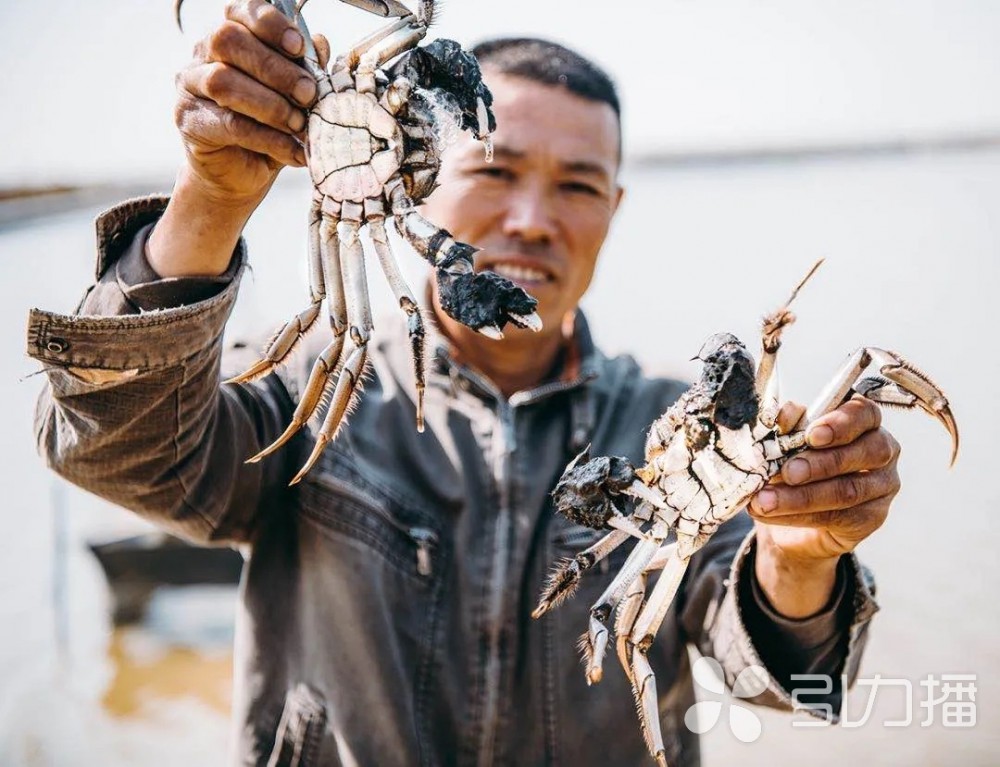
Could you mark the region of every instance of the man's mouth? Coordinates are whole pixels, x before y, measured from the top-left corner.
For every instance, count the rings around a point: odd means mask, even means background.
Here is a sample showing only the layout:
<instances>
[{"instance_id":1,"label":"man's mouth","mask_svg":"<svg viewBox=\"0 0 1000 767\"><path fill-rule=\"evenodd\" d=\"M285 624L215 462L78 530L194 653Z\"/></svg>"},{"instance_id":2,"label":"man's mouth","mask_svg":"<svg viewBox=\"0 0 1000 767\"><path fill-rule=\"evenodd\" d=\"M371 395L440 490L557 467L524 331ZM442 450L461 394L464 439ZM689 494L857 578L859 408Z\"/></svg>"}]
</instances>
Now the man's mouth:
<instances>
[{"instance_id":1,"label":"man's mouth","mask_svg":"<svg viewBox=\"0 0 1000 767\"><path fill-rule=\"evenodd\" d=\"M529 287L538 286L554 281L554 276L550 271L523 263L509 262L490 263L486 268L522 286Z\"/></svg>"}]
</instances>

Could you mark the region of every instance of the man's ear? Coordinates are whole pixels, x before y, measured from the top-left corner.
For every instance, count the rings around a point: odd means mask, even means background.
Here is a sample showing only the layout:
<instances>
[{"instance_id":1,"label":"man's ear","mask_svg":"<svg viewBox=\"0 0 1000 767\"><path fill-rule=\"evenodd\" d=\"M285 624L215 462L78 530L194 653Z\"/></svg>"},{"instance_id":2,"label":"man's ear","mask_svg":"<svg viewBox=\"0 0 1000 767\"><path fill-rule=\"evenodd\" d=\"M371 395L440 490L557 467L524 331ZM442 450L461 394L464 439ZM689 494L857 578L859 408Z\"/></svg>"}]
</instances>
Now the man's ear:
<instances>
[{"instance_id":1,"label":"man's ear","mask_svg":"<svg viewBox=\"0 0 1000 767\"><path fill-rule=\"evenodd\" d=\"M625 195L625 189L623 186L616 184L613 194L612 207L612 216L616 213Z\"/></svg>"}]
</instances>

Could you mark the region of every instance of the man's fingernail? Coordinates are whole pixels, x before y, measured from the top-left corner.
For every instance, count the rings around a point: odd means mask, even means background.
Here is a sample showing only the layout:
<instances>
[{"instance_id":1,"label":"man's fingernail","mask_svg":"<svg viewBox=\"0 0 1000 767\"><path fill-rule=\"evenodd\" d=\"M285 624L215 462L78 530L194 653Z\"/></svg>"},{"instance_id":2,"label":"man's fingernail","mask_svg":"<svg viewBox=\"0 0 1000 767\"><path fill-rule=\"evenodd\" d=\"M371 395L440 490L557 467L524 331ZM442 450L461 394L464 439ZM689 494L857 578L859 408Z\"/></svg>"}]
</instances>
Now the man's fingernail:
<instances>
[{"instance_id":1,"label":"man's fingernail","mask_svg":"<svg viewBox=\"0 0 1000 767\"><path fill-rule=\"evenodd\" d=\"M305 127L305 117L300 111L293 111L288 121L289 128L295 132L299 132Z\"/></svg>"},{"instance_id":2,"label":"man's fingernail","mask_svg":"<svg viewBox=\"0 0 1000 767\"><path fill-rule=\"evenodd\" d=\"M294 55L300 54L303 48L304 42L302 35L298 31L291 29L287 29L283 35L281 40L282 46L287 53Z\"/></svg>"},{"instance_id":3,"label":"man's fingernail","mask_svg":"<svg viewBox=\"0 0 1000 767\"><path fill-rule=\"evenodd\" d=\"M766 489L760 491L756 497L756 504L761 511L766 512L774 510L777 505L777 495L775 491Z\"/></svg>"},{"instance_id":4,"label":"man's fingernail","mask_svg":"<svg viewBox=\"0 0 1000 767\"><path fill-rule=\"evenodd\" d=\"M823 447L830 444L833 440L834 436L833 430L828 426L821 425L813 428L808 431L806 437L808 445L812 447Z\"/></svg>"},{"instance_id":5,"label":"man's fingernail","mask_svg":"<svg viewBox=\"0 0 1000 767\"><path fill-rule=\"evenodd\" d=\"M788 464L785 469L786 481L792 484L798 484L807 482L810 476L810 464L805 459L799 458L794 458Z\"/></svg>"},{"instance_id":6,"label":"man's fingernail","mask_svg":"<svg viewBox=\"0 0 1000 767\"><path fill-rule=\"evenodd\" d=\"M311 78L307 77L303 77L296 82L292 90L292 94L296 101L303 105L307 105L311 103L316 94L316 82Z\"/></svg>"},{"instance_id":7,"label":"man's fingernail","mask_svg":"<svg viewBox=\"0 0 1000 767\"><path fill-rule=\"evenodd\" d=\"M300 166L306 166L307 162L304 150L301 147L295 150L294 156L296 160Z\"/></svg>"}]
</instances>

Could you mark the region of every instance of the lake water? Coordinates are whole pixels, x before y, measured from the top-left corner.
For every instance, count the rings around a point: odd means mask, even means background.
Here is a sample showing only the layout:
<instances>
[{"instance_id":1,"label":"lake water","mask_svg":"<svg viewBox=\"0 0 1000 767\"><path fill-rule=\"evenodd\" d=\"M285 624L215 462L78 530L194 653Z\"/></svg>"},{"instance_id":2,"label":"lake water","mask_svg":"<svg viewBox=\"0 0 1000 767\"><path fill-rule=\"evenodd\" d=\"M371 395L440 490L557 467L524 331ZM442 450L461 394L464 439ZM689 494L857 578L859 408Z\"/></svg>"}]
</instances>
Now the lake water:
<instances>
[{"instance_id":1,"label":"lake water","mask_svg":"<svg viewBox=\"0 0 1000 767\"><path fill-rule=\"evenodd\" d=\"M950 472L945 431L925 416L891 412L885 420L903 445L901 492L886 525L859 552L876 573L882 612L876 617L861 676L909 681L879 692L867 725L825 730L795 728L790 718L761 711L763 735L752 748L728 733L725 716L705 740L706 765L767 765L801 759L813 764L993 764L1000 750L997 698L1000 691L1000 617L995 603L1000 574L996 473L998 358L995 332L1000 252L1000 151L688 167L631 167L624 173L628 192L585 305L602 346L636 354L649 369L690 377L698 373L690 359L708 333L726 329L753 343L760 314L777 306L817 257L828 259L796 304L800 322L786 334L782 365L786 396L808 402L851 350L865 343L899 351L925 370L947 391L962 431L962 455ZM143 626L112 632L101 574L83 543L146 529L127 514L63 484L42 468L32 445L32 408L41 380L24 351L24 322L30 305L69 312L92 277L93 209L0 230L2 358L8 360L0 387L8 406L1 468L7 500L0 522L0 765L216 765L225 757L233 594L227 590L172 590L158 595ZM254 273L246 281L229 332L248 338L264 333L303 303L306 189L300 173L279 183L248 229ZM972 728L927 723L927 680L953 674L975 674L977 722ZM374 269L370 276L376 309L391 310L389 294ZM855 690L848 711L860 719L869 690ZM406 272L418 283L422 268L416 257L405 257ZM883 725L904 718L909 698L913 722L904 728Z\"/></svg>"}]
</instances>

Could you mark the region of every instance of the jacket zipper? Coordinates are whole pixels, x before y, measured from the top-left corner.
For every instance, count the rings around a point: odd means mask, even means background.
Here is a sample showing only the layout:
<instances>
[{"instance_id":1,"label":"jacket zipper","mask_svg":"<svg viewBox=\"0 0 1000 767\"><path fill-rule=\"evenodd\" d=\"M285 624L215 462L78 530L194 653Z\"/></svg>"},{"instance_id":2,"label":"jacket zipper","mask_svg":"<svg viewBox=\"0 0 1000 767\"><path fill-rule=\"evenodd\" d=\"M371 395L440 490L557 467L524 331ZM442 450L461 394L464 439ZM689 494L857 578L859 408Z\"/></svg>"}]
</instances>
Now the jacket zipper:
<instances>
[{"instance_id":1,"label":"jacket zipper","mask_svg":"<svg viewBox=\"0 0 1000 767\"><path fill-rule=\"evenodd\" d=\"M309 479L321 485L333 492L351 497L373 511L377 516L388 524L409 537L416 547L416 569L418 574L425 577L433 574L431 551L438 541L438 534L428 527L418 526L406 526L394 518L377 499L347 483L336 481L326 476L318 475Z\"/></svg>"},{"instance_id":2,"label":"jacket zipper","mask_svg":"<svg viewBox=\"0 0 1000 767\"><path fill-rule=\"evenodd\" d=\"M431 546L437 541L437 537L431 529L420 527L412 527L407 532L417 545L417 570L418 574L425 577L432 575Z\"/></svg>"},{"instance_id":3,"label":"jacket zipper","mask_svg":"<svg viewBox=\"0 0 1000 767\"><path fill-rule=\"evenodd\" d=\"M482 736L478 764L482 767L492 766L499 716L499 707L501 672L500 653L500 637L503 626L504 612L504 596L507 585L511 527L510 478L511 457L515 447L514 417L512 407L501 397L497 399L502 437L502 448L496 460L494 473L500 496L494 536L495 544L489 595L488 616L489 635L487 660L485 669L486 683L486 699L484 703Z\"/></svg>"},{"instance_id":4,"label":"jacket zipper","mask_svg":"<svg viewBox=\"0 0 1000 767\"><path fill-rule=\"evenodd\" d=\"M473 382L483 391L492 396L497 405L503 440L503 448L494 467L494 476L500 495L500 501L494 536L495 546L489 595L488 616L489 636L485 675L486 698L484 702L483 723L478 762L479 767L492 766L499 715L500 675L499 641L502 628L504 599L509 559L511 520L510 497L510 476L511 456L515 449L514 408L536 402L554 394L576 388L594 379L596 374L589 371L571 381L555 381L532 390L517 393L508 400L488 381L471 368L451 363L453 371Z\"/></svg>"}]
</instances>

